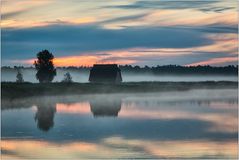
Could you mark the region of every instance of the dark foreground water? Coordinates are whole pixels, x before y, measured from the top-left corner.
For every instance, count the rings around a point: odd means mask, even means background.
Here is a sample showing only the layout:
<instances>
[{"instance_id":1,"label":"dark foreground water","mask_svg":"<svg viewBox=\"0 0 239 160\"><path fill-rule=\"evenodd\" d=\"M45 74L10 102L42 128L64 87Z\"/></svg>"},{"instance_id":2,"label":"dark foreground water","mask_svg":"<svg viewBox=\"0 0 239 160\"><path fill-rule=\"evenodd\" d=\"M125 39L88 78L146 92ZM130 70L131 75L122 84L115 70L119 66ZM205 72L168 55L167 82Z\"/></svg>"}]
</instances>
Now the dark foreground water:
<instances>
[{"instance_id":1,"label":"dark foreground water","mask_svg":"<svg viewBox=\"0 0 239 160\"><path fill-rule=\"evenodd\" d=\"M41 97L29 98L12 101L8 101L2 100L2 130L1 134L2 138L1 146L2 152L2 159L92 159L115 159L150 158L154 159L161 158L178 158L182 159L189 158L204 158L237 159L237 122L238 118L237 111L238 102L237 97L237 89L233 90L197 90L174 92L153 93L143 94L123 94L74 96L54 97Z\"/></svg>"}]
</instances>

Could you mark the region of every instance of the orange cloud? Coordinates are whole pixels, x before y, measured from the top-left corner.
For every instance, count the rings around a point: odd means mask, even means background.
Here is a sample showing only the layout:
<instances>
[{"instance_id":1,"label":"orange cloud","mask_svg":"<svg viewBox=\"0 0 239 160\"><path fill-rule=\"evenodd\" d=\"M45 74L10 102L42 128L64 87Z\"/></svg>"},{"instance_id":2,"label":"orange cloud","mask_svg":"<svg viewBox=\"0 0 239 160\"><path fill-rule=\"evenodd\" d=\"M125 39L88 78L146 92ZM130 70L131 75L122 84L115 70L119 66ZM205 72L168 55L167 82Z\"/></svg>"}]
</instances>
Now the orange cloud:
<instances>
[{"instance_id":1,"label":"orange cloud","mask_svg":"<svg viewBox=\"0 0 239 160\"><path fill-rule=\"evenodd\" d=\"M64 57L58 57L53 60L55 66L61 67L64 66L91 66L97 62L97 57L95 56L68 56ZM36 59L29 59L27 60L13 60L12 62L16 63L27 64L32 65Z\"/></svg>"},{"instance_id":2,"label":"orange cloud","mask_svg":"<svg viewBox=\"0 0 239 160\"><path fill-rule=\"evenodd\" d=\"M237 34L232 34L226 33L228 34L212 34L208 35L208 39L209 38L215 42L211 45L208 45L200 47L198 47L194 48L194 51L198 51L213 52L217 52L215 51L229 53L236 55L238 54L237 49L238 45L238 38Z\"/></svg>"},{"instance_id":3,"label":"orange cloud","mask_svg":"<svg viewBox=\"0 0 239 160\"><path fill-rule=\"evenodd\" d=\"M46 21L28 20L24 20L24 24L22 21L22 20L11 19L3 20L1 22L1 26L4 28L8 28L14 27L23 28L40 27L46 26L54 24L65 24L78 25L92 23L96 21L95 18L91 17L83 17L85 18L72 19L66 20L63 18L64 19L59 19L50 21Z\"/></svg>"},{"instance_id":4,"label":"orange cloud","mask_svg":"<svg viewBox=\"0 0 239 160\"><path fill-rule=\"evenodd\" d=\"M126 59L110 59L111 57L115 57L115 55L111 54L105 56L99 55L86 55L74 56L56 57L55 58L53 61L55 65L55 66L59 67L68 66L93 66L93 64L101 63L102 64L121 64L119 65L127 64L131 64L136 62L136 60L128 60L127 57L123 57ZM26 60L12 60L10 61L14 63L27 64L31 65L34 63L35 59L30 59Z\"/></svg>"},{"instance_id":5,"label":"orange cloud","mask_svg":"<svg viewBox=\"0 0 239 160\"><path fill-rule=\"evenodd\" d=\"M148 12L148 14L143 17L137 19L131 20L127 20L123 21L124 25L122 27L122 21L105 24L104 27L113 29L117 29L124 28L126 25L127 27L134 26L148 26L146 25L153 26L183 26L198 27L202 26L215 24L232 25L237 25L237 15L236 11L232 10L224 11L223 13L219 12L207 13L197 10L187 9L182 10L172 9L163 9L159 10L155 10Z\"/></svg>"},{"instance_id":6,"label":"orange cloud","mask_svg":"<svg viewBox=\"0 0 239 160\"><path fill-rule=\"evenodd\" d=\"M56 66L91 66L97 62L97 57L95 56L69 56L67 57L63 57L55 58L53 61Z\"/></svg>"},{"instance_id":7,"label":"orange cloud","mask_svg":"<svg viewBox=\"0 0 239 160\"><path fill-rule=\"evenodd\" d=\"M91 56L87 55L83 55L81 56L70 56L55 58L54 60L54 64L57 66L94 66L92 65L97 63L110 64L115 64L113 63L122 64L129 64L134 62L136 61L124 59L114 60L104 60L104 57L106 56L96 56L98 55Z\"/></svg>"}]
</instances>

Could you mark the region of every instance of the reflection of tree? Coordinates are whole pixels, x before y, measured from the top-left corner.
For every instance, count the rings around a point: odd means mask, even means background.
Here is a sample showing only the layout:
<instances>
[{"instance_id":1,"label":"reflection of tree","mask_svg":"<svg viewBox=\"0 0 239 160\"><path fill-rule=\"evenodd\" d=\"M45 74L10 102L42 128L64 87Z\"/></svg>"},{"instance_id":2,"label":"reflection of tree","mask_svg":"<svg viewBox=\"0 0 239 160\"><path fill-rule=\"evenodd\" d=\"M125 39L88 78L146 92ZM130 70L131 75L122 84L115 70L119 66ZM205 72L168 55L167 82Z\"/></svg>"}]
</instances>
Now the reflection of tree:
<instances>
[{"instance_id":1,"label":"reflection of tree","mask_svg":"<svg viewBox=\"0 0 239 160\"><path fill-rule=\"evenodd\" d=\"M35 117L35 121L37 121L37 125L40 130L47 131L51 128L53 127L54 123L54 115L56 112L56 106L51 104L52 105L42 106L37 106L37 111Z\"/></svg>"},{"instance_id":2,"label":"reflection of tree","mask_svg":"<svg viewBox=\"0 0 239 160\"><path fill-rule=\"evenodd\" d=\"M115 99L109 99L111 100L104 98L100 99L96 99L90 100L90 104L91 112L93 113L94 117L99 117L108 116L117 117L119 112L121 108L121 99L116 98L118 99L113 98Z\"/></svg>"}]
</instances>

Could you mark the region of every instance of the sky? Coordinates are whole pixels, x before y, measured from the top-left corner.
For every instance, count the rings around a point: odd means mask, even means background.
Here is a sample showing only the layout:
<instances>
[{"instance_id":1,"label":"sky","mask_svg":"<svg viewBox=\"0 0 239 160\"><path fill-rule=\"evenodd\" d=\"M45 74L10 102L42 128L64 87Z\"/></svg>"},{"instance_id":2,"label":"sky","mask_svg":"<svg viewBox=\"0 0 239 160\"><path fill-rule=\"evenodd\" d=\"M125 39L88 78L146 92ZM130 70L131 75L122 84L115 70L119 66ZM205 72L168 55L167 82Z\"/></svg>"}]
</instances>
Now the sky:
<instances>
[{"instance_id":1,"label":"sky","mask_svg":"<svg viewBox=\"0 0 239 160\"><path fill-rule=\"evenodd\" d=\"M127 64L132 65L147 66L166 65L173 64L186 66L193 65L211 65L216 66L237 65L238 61L238 14L237 16L238 5L236 0L182 0L178 1L172 0L126 0L118 1L96 0L69 0L65 1L53 0L1 0L1 34L2 38L1 45L2 66L12 66L16 65L31 66L38 52L47 49L55 56L54 63L57 66L91 66L96 63L114 63L123 65Z\"/></svg>"}]
</instances>

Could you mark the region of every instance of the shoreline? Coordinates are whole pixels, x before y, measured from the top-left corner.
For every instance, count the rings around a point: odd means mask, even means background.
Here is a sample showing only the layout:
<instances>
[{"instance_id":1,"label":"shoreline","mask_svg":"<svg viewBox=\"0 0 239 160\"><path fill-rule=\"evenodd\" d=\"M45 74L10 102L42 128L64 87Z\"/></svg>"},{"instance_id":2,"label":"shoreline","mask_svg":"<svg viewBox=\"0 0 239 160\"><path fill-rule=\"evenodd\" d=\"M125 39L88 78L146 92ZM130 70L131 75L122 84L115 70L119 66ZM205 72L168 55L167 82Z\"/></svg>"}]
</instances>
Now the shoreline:
<instances>
[{"instance_id":1,"label":"shoreline","mask_svg":"<svg viewBox=\"0 0 239 160\"><path fill-rule=\"evenodd\" d=\"M76 95L95 94L99 94L122 93L135 93L156 92L177 91L181 91L195 89L238 89L238 82L230 81L205 81L203 82L125 82L118 84L105 84L83 83L32 83L24 82L26 83L5 82L1 82L1 93L2 99L12 99L29 97L47 95Z\"/></svg>"}]
</instances>

